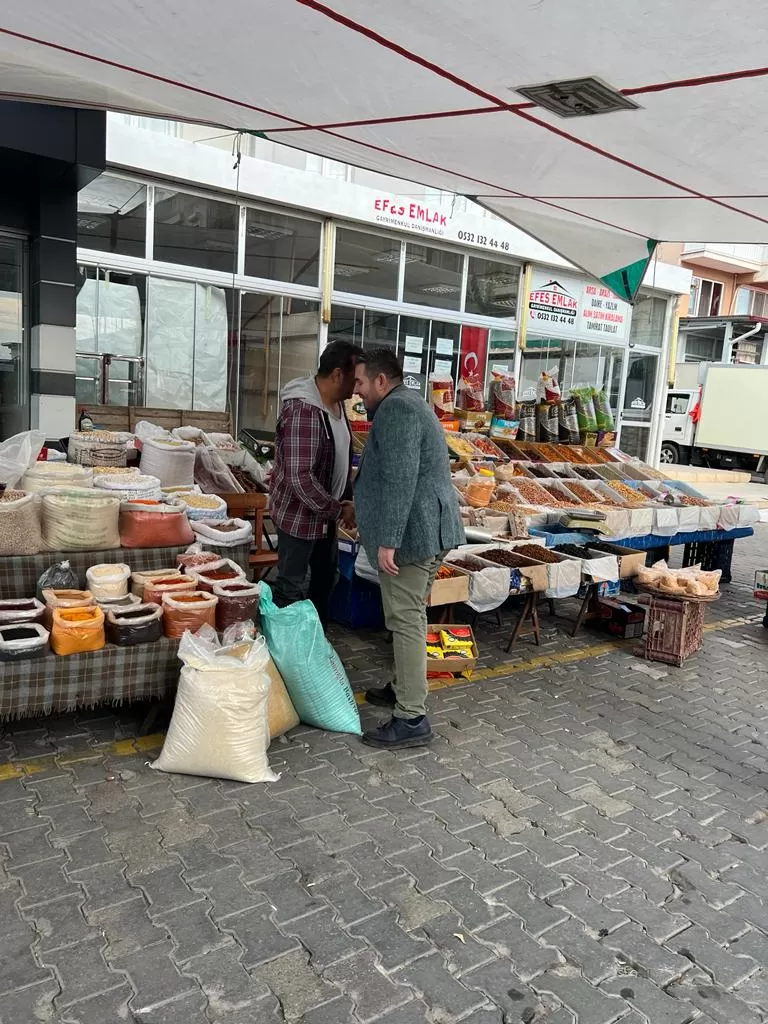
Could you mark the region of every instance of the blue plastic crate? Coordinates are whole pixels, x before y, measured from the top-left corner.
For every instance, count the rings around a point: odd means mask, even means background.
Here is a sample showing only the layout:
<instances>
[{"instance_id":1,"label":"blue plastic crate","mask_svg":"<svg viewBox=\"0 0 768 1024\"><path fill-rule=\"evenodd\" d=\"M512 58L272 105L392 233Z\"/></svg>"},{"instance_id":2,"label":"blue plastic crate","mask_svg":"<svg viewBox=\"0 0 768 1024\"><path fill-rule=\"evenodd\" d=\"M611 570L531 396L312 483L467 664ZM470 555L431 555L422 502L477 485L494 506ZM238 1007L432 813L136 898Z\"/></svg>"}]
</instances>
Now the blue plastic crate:
<instances>
[{"instance_id":1,"label":"blue plastic crate","mask_svg":"<svg viewBox=\"0 0 768 1024\"><path fill-rule=\"evenodd\" d=\"M380 588L369 581L353 575L352 579L340 578L332 592L329 604L329 619L350 629L384 629L384 616Z\"/></svg>"}]
</instances>

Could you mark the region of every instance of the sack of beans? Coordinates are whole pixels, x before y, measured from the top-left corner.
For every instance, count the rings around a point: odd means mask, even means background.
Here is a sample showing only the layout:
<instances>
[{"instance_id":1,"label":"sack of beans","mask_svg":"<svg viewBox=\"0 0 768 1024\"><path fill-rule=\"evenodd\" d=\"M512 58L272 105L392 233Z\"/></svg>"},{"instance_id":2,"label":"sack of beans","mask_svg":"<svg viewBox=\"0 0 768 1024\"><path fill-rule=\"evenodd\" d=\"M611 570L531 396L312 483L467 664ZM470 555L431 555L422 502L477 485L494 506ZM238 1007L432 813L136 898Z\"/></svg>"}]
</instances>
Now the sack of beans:
<instances>
[{"instance_id":1,"label":"sack of beans","mask_svg":"<svg viewBox=\"0 0 768 1024\"><path fill-rule=\"evenodd\" d=\"M193 579L182 575L170 577L161 577L147 582L144 587L143 602L160 604L165 593L177 593L192 592L197 589L197 582Z\"/></svg>"},{"instance_id":2,"label":"sack of beans","mask_svg":"<svg viewBox=\"0 0 768 1024\"><path fill-rule=\"evenodd\" d=\"M174 498L174 503L184 508L190 520L223 520L227 518L227 505L223 499L214 494L195 494L187 492L178 492Z\"/></svg>"},{"instance_id":3,"label":"sack of beans","mask_svg":"<svg viewBox=\"0 0 768 1024\"><path fill-rule=\"evenodd\" d=\"M218 547L233 547L252 541L253 535L253 525L246 520L226 518L221 520L205 519L191 520L190 525L197 538L208 545Z\"/></svg>"},{"instance_id":4,"label":"sack of beans","mask_svg":"<svg viewBox=\"0 0 768 1024\"><path fill-rule=\"evenodd\" d=\"M144 597L145 587L150 583L156 580L166 577L181 577L182 574L178 568L172 567L173 568L140 571L132 573L131 582L131 592L143 601Z\"/></svg>"},{"instance_id":5,"label":"sack of beans","mask_svg":"<svg viewBox=\"0 0 768 1024\"><path fill-rule=\"evenodd\" d=\"M146 438L142 443L141 468L142 473L156 477L160 480L163 487L190 485L194 484L195 447L194 442L173 438L158 438Z\"/></svg>"},{"instance_id":6,"label":"sack of beans","mask_svg":"<svg viewBox=\"0 0 768 1024\"><path fill-rule=\"evenodd\" d=\"M215 595L196 591L179 593L164 593L162 599L164 636L171 638L180 638L186 630L195 634L203 625L208 625L215 629L215 615L218 599Z\"/></svg>"},{"instance_id":7,"label":"sack of beans","mask_svg":"<svg viewBox=\"0 0 768 1024\"><path fill-rule=\"evenodd\" d=\"M154 547L176 547L190 544L194 539L184 508L149 499L136 499L121 505L119 519L119 531L121 546L128 549Z\"/></svg>"},{"instance_id":8,"label":"sack of beans","mask_svg":"<svg viewBox=\"0 0 768 1024\"><path fill-rule=\"evenodd\" d=\"M195 543L188 548L183 554L177 555L176 559L178 567L184 571L191 569L195 569L221 560L218 554L210 551L203 551L200 543Z\"/></svg>"},{"instance_id":9,"label":"sack of beans","mask_svg":"<svg viewBox=\"0 0 768 1024\"><path fill-rule=\"evenodd\" d=\"M198 590L212 592L215 584L228 581L241 580L245 579L245 571L236 563L227 559L220 559L219 561L194 568L187 569L187 575L196 581Z\"/></svg>"},{"instance_id":10,"label":"sack of beans","mask_svg":"<svg viewBox=\"0 0 768 1024\"><path fill-rule=\"evenodd\" d=\"M38 462L25 473L22 482L22 489L27 492L44 493L52 489L65 488L87 489L93 487L93 468L62 462L46 462Z\"/></svg>"},{"instance_id":11,"label":"sack of beans","mask_svg":"<svg viewBox=\"0 0 768 1024\"><path fill-rule=\"evenodd\" d=\"M119 499L91 490L60 491L44 494L42 498L42 535L44 548L55 551L101 550L121 547L118 526L120 504Z\"/></svg>"},{"instance_id":12,"label":"sack of beans","mask_svg":"<svg viewBox=\"0 0 768 1024\"><path fill-rule=\"evenodd\" d=\"M248 582L243 578L222 582L214 583L212 590L219 600L216 610L216 627L221 633L236 623L253 620L257 612L257 606L260 589L259 585Z\"/></svg>"},{"instance_id":13,"label":"sack of beans","mask_svg":"<svg viewBox=\"0 0 768 1024\"><path fill-rule=\"evenodd\" d=\"M129 608L111 608L106 613L106 638L108 642L120 646L131 646L142 643L154 642L162 636L162 606L152 603L141 603Z\"/></svg>"},{"instance_id":14,"label":"sack of beans","mask_svg":"<svg viewBox=\"0 0 768 1024\"><path fill-rule=\"evenodd\" d=\"M86 607L65 608L59 607L53 609L53 624L51 632L51 648L56 655L68 655L99 650L105 646L104 614L99 607Z\"/></svg>"},{"instance_id":15,"label":"sack of beans","mask_svg":"<svg viewBox=\"0 0 768 1024\"><path fill-rule=\"evenodd\" d=\"M37 494L14 490L6 490L0 497L0 556L38 554L43 548L41 529L41 502Z\"/></svg>"}]
</instances>

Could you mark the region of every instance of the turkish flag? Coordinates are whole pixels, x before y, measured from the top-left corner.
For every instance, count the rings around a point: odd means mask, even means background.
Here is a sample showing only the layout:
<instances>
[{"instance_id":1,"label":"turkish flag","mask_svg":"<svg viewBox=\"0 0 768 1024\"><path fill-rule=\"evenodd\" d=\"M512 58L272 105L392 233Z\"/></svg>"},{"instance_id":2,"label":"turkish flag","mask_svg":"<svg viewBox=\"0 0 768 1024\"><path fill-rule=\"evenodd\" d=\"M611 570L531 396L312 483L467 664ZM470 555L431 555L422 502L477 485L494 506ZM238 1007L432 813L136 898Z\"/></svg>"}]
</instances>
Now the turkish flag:
<instances>
[{"instance_id":1,"label":"turkish flag","mask_svg":"<svg viewBox=\"0 0 768 1024\"><path fill-rule=\"evenodd\" d=\"M477 375L482 381L484 377L488 346L489 330L485 328L462 326L461 331L459 373L460 378L472 374Z\"/></svg>"}]
</instances>

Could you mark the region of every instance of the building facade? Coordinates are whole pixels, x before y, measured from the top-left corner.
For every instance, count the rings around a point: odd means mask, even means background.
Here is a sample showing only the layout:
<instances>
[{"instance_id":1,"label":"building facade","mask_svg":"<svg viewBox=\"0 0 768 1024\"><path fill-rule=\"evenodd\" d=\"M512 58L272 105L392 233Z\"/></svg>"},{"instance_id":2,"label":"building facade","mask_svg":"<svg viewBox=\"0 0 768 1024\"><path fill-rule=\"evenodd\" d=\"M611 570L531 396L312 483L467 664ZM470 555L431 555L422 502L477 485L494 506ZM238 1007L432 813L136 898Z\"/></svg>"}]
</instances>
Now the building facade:
<instances>
[{"instance_id":1,"label":"building facade","mask_svg":"<svg viewBox=\"0 0 768 1024\"><path fill-rule=\"evenodd\" d=\"M101 113L14 102L0 102L0 439L34 426L53 436L69 432L75 416L75 359L77 190L99 175L105 164L105 116Z\"/></svg>"},{"instance_id":2,"label":"building facade","mask_svg":"<svg viewBox=\"0 0 768 1024\"><path fill-rule=\"evenodd\" d=\"M634 308L624 305L542 245L463 198L347 167L255 139L148 119L108 115L106 173L88 182L78 195L75 289L76 392L79 405L110 404L230 412L234 429L272 430L277 417L279 390L288 379L314 370L321 347L334 338L349 338L365 347L390 346L401 356L408 384L425 392L429 373L477 370L484 378L495 366L514 370L522 393L534 386L541 369L557 368L563 390L583 382L606 388L619 417L622 445L637 456L652 456L658 440L667 359L677 299L689 289L689 272L656 260Z\"/></svg>"}]
</instances>

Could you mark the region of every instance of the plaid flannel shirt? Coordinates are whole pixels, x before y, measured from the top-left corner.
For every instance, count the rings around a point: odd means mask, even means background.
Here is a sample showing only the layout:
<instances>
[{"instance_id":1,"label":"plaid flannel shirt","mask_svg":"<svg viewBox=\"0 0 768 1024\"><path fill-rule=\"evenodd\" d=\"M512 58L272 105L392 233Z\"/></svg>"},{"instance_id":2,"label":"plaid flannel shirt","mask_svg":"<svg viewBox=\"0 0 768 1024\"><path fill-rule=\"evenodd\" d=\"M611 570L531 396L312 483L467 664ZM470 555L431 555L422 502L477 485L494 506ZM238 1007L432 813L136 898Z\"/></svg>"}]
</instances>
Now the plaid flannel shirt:
<instances>
[{"instance_id":1,"label":"plaid flannel shirt","mask_svg":"<svg viewBox=\"0 0 768 1024\"><path fill-rule=\"evenodd\" d=\"M277 528L292 536L303 539L320 539L326 535L328 523L338 520L341 513L341 503L332 497L331 492L335 457L335 445L327 412L299 399L290 399L283 404L276 430L275 460L270 487L270 515Z\"/></svg>"}]
</instances>

